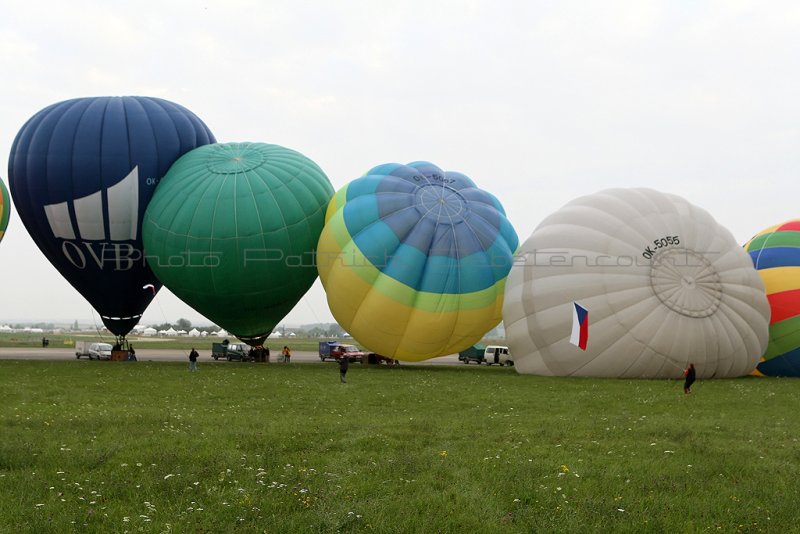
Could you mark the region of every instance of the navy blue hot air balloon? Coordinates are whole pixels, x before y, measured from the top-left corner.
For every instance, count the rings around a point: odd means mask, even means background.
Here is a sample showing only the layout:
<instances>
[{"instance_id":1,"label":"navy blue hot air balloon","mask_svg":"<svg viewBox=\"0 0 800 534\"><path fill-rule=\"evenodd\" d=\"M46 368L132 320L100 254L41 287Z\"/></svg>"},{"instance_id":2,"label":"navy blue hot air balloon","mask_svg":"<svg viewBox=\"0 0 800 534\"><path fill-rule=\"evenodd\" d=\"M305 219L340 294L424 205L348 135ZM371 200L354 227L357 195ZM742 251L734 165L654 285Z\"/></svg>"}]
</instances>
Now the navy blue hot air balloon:
<instances>
[{"instance_id":1,"label":"navy blue hot air balloon","mask_svg":"<svg viewBox=\"0 0 800 534\"><path fill-rule=\"evenodd\" d=\"M21 220L43 253L59 271L95 308L110 331L123 338L138 321L155 294L148 284L159 290L160 285L145 261L141 237L141 221L157 183L179 157L196 147L215 142L213 134L195 114L180 105L159 98L127 96L82 98L56 103L38 112L22 127L13 144L9 159L9 178L11 194Z\"/></svg>"}]
</instances>

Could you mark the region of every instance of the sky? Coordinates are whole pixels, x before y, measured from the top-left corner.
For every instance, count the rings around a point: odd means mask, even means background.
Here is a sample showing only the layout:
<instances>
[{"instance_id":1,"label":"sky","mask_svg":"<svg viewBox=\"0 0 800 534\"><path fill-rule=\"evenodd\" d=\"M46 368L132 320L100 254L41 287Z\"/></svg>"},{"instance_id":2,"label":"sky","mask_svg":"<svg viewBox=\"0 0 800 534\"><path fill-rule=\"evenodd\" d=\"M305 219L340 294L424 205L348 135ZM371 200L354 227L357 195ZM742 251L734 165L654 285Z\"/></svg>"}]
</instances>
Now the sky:
<instances>
[{"instance_id":1,"label":"sky","mask_svg":"<svg viewBox=\"0 0 800 534\"><path fill-rule=\"evenodd\" d=\"M542 219L576 197L612 187L649 187L681 196L707 210L742 243L763 228L800 216L800 89L799 4L791 1L486 1L407 0L403 2L263 0L99 2L84 0L42 2L6 2L0 26L0 178L7 184L8 155L17 132L29 117L49 104L77 97L131 95L160 97L186 106L207 124L219 142L252 141L278 144L297 150L318 163L337 190L377 164L429 160L445 170L461 171L500 200L523 242ZM59 321L101 324L98 315L46 260L14 211L0 250L0 322ZM211 322L163 288L142 318L145 325L185 318L199 325ZM318 281L281 324L292 325L334 321Z\"/></svg>"}]
</instances>

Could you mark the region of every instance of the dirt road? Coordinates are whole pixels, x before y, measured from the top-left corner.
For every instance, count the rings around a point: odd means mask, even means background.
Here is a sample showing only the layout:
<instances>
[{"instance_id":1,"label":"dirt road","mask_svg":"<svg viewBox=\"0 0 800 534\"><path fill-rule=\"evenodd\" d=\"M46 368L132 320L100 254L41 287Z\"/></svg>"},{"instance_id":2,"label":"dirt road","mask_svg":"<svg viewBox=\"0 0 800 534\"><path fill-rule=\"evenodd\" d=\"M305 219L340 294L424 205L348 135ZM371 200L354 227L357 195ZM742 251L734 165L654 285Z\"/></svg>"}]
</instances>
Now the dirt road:
<instances>
[{"instance_id":1,"label":"dirt road","mask_svg":"<svg viewBox=\"0 0 800 534\"><path fill-rule=\"evenodd\" d=\"M73 348L0 348L0 359L47 360L61 360L76 359L75 352ZM144 349L136 348L136 354L138 361L183 361L188 362L188 350L162 349ZM312 362L321 363L317 353L309 351L292 351L292 362ZM414 363L422 365L446 365L463 364L457 359L457 355L451 355L432 359L427 361ZM203 363L226 364L231 365L240 364L240 362L215 361L211 357L210 350L199 350L199 362ZM278 357L277 351L272 353L272 362L276 362ZM88 361L88 357L83 356L79 360ZM324 363L333 364L330 360Z\"/></svg>"}]
</instances>

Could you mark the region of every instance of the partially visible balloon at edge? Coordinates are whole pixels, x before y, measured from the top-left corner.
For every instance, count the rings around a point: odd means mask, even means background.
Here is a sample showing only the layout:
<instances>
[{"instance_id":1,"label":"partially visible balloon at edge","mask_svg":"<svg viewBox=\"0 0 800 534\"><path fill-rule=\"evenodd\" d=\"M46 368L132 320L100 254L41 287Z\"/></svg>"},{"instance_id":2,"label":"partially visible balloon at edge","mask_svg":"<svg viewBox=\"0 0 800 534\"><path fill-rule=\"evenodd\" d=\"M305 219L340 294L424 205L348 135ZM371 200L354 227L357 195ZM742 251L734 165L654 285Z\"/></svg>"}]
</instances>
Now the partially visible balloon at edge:
<instances>
[{"instance_id":1,"label":"partially visible balloon at edge","mask_svg":"<svg viewBox=\"0 0 800 534\"><path fill-rule=\"evenodd\" d=\"M755 236L744 246L764 283L771 311L769 330L769 343L766 352L752 374L768 376L800 376L800 219L795 219L766 229Z\"/></svg>"},{"instance_id":2,"label":"partially visible balloon at edge","mask_svg":"<svg viewBox=\"0 0 800 534\"><path fill-rule=\"evenodd\" d=\"M0 241L2 241L9 222L11 206L9 194L4 182L0 179Z\"/></svg>"}]
</instances>

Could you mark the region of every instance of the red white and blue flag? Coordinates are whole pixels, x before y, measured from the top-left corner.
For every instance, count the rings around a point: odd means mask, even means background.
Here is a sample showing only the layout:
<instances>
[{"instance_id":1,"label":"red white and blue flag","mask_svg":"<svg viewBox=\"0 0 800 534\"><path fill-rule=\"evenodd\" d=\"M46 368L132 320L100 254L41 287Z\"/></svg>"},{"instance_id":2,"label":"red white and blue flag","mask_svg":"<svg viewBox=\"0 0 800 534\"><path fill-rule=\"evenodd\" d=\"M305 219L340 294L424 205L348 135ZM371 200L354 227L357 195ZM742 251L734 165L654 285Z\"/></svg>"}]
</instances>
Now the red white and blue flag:
<instances>
[{"instance_id":1,"label":"red white and blue flag","mask_svg":"<svg viewBox=\"0 0 800 534\"><path fill-rule=\"evenodd\" d=\"M577 346L582 350L586 350L588 338L588 310L576 302L573 302L573 319L572 330L570 339L570 343Z\"/></svg>"}]
</instances>

